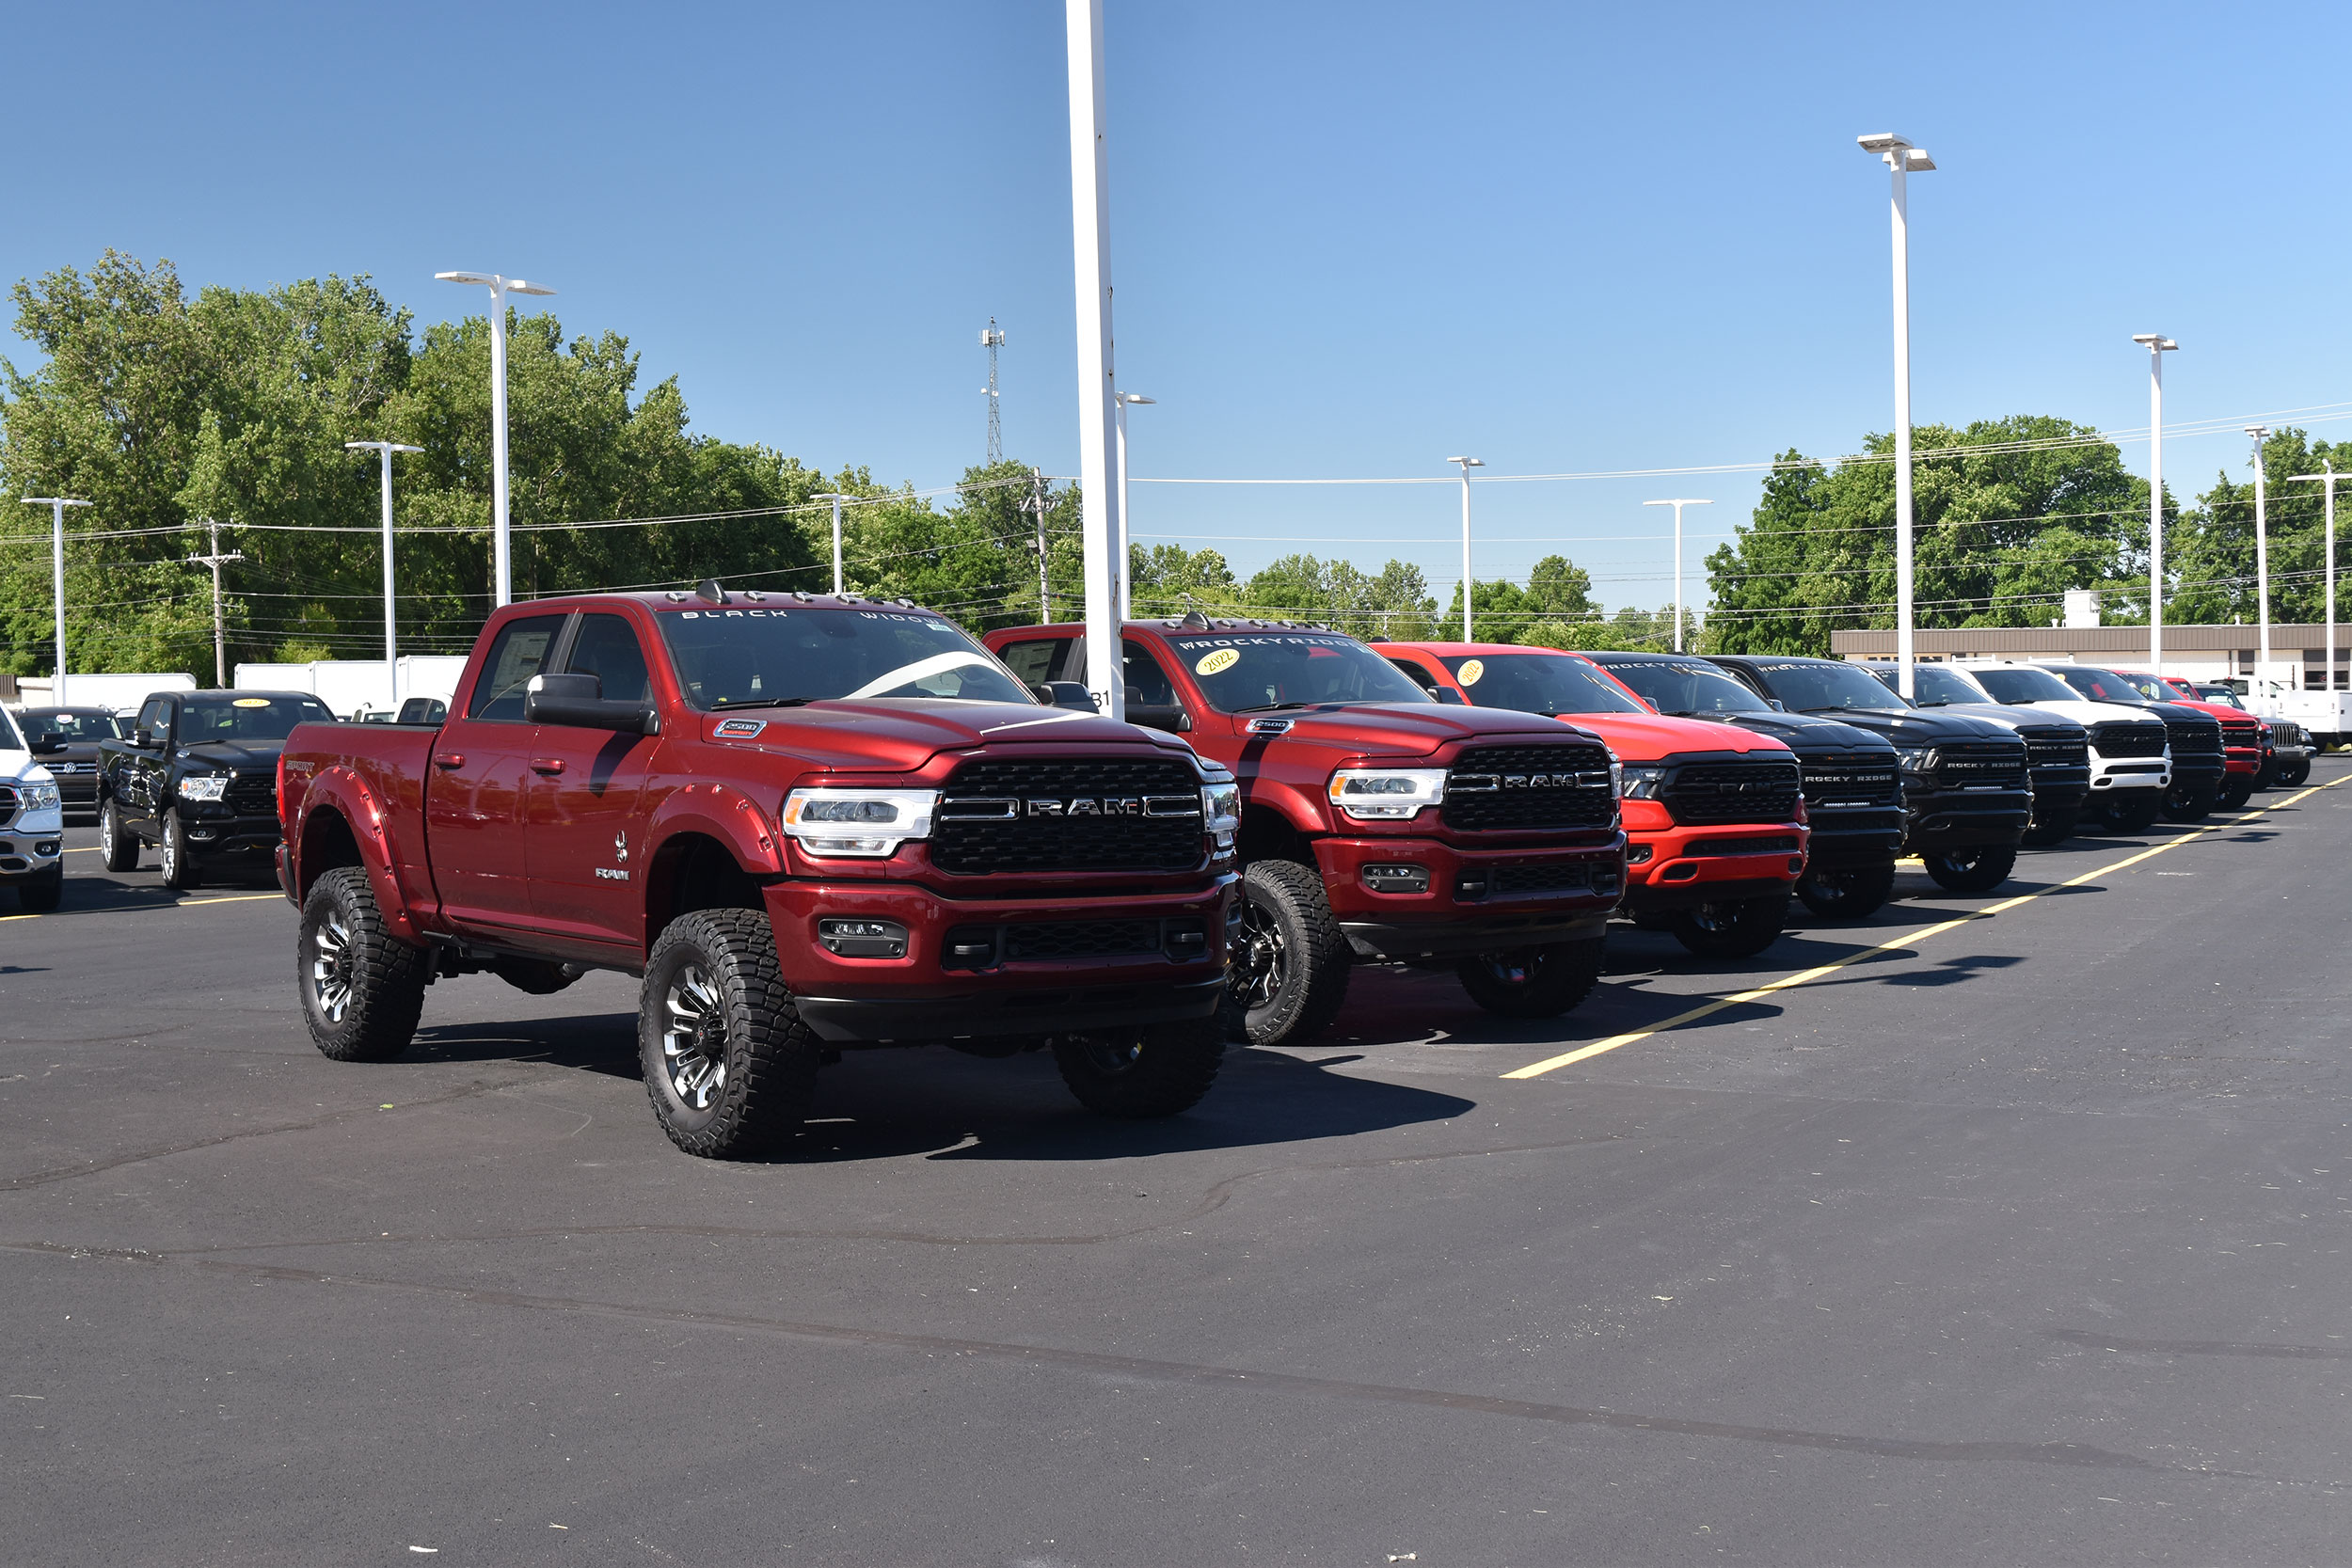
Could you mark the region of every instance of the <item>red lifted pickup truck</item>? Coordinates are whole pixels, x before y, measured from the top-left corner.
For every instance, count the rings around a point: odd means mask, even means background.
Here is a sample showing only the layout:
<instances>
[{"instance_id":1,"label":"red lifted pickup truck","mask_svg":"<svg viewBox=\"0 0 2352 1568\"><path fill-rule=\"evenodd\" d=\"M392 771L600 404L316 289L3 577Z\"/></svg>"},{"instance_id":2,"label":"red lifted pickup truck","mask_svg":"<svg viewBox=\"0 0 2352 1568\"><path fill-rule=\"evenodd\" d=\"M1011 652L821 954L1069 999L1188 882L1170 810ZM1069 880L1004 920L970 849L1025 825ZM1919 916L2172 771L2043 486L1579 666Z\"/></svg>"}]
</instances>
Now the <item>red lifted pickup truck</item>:
<instances>
[{"instance_id":1,"label":"red lifted pickup truck","mask_svg":"<svg viewBox=\"0 0 2352 1568\"><path fill-rule=\"evenodd\" d=\"M1597 736L1531 715L1438 703L1357 639L1318 626L1200 616L1127 624L1121 640L1128 719L1184 734L1202 755L1232 769L1242 790L1243 927L1227 1004L1232 1025L1254 1045L1305 1040L1337 1014L1356 958L1454 968L1474 1002L1505 1017L1551 1017L1578 1005L1597 981L1606 922L1623 889L1625 849L1612 761ZM991 631L984 639L1023 680L1041 685L1083 679L1083 628L1066 625Z\"/></svg>"},{"instance_id":2,"label":"red lifted pickup truck","mask_svg":"<svg viewBox=\"0 0 2352 1568\"><path fill-rule=\"evenodd\" d=\"M1207 1091L1224 1049L1217 1013L1231 944L1239 800L1230 776L1169 736L1042 705L950 622L904 603L727 591L710 582L692 593L586 595L506 607L486 624L441 725L301 725L280 761L281 885L299 907L299 991L313 1040L335 1060L388 1060L406 1048L433 978L487 969L530 992L554 991L591 967L642 974L640 1048L647 1087L661 1126L688 1152L724 1158L773 1146L803 1119L817 1067L845 1044L939 1041L985 1056L1050 1045L1070 1089L1090 1109L1120 1117L1172 1115Z\"/></svg>"}]
</instances>

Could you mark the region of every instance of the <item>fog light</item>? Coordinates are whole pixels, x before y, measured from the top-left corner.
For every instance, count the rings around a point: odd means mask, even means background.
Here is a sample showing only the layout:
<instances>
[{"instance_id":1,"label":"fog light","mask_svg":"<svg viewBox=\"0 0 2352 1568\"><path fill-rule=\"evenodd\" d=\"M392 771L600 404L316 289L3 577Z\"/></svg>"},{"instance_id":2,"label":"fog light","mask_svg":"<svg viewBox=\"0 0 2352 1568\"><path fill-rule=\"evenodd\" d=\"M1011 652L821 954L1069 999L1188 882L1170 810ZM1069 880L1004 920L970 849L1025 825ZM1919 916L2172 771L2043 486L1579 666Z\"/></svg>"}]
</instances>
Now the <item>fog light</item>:
<instances>
[{"instance_id":1,"label":"fog light","mask_svg":"<svg viewBox=\"0 0 2352 1568\"><path fill-rule=\"evenodd\" d=\"M1613 868L1593 871L1590 880L1590 886L1595 893L1604 895L1613 894L1618 890L1620 879L1619 874Z\"/></svg>"},{"instance_id":2,"label":"fog light","mask_svg":"<svg viewBox=\"0 0 2352 1568\"><path fill-rule=\"evenodd\" d=\"M1457 900L1471 900L1486 897L1489 888L1489 877L1486 870L1464 871L1457 879L1454 894Z\"/></svg>"},{"instance_id":3,"label":"fog light","mask_svg":"<svg viewBox=\"0 0 2352 1568\"><path fill-rule=\"evenodd\" d=\"M821 944L836 957L870 958L900 958L906 956L908 940L907 927L896 922L867 919L826 918L818 922L818 933Z\"/></svg>"},{"instance_id":4,"label":"fog light","mask_svg":"<svg viewBox=\"0 0 2352 1568\"><path fill-rule=\"evenodd\" d=\"M1645 864L1652 859L1653 847L1645 844L1635 844L1628 846L1627 858L1629 864Z\"/></svg>"},{"instance_id":5,"label":"fog light","mask_svg":"<svg viewBox=\"0 0 2352 1568\"><path fill-rule=\"evenodd\" d=\"M1692 879L1697 876L1699 868L1695 863L1685 862L1667 867L1661 875L1661 881L1683 881Z\"/></svg>"},{"instance_id":6,"label":"fog light","mask_svg":"<svg viewBox=\"0 0 2352 1568\"><path fill-rule=\"evenodd\" d=\"M1429 872L1425 867L1407 863L1365 865L1362 872L1363 884L1375 893L1425 895L1430 885Z\"/></svg>"},{"instance_id":7,"label":"fog light","mask_svg":"<svg viewBox=\"0 0 2352 1568\"><path fill-rule=\"evenodd\" d=\"M40 857L54 856L59 852L60 845L58 841L45 841L35 844L34 853Z\"/></svg>"},{"instance_id":8,"label":"fog light","mask_svg":"<svg viewBox=\"0 0 2352 1568\"><path fill-rule=\"evenodd\" d=\"M1787 863L1788 874L1793 877L1802 875L1804 868L1804 861L1803 857L1791 856Z\"/></svg>"}]
</instances>

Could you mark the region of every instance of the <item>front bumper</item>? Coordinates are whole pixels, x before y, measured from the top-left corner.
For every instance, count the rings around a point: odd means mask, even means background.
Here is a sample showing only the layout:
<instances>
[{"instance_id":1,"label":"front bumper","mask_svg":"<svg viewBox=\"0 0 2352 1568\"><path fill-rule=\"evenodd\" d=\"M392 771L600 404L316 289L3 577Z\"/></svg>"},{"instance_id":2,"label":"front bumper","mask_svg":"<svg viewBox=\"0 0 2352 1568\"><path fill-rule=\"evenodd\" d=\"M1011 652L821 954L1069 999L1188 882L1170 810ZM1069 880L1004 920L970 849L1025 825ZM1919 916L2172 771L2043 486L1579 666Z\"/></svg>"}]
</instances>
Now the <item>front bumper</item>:
<instances>
[{"instance_id":1,"label":"front bumper","mask_svg":"<svg viewBox=\"0 0 2352 1568\"><path fill-rule=\"evenodd\" d=\"M1395 960L1464 955L1600 936L1626 886L1626 836L1613 832L1584 845L1470 850L1431 837L1322 838L1314 847L1327 899L1357 956L1370 959ZM1367 882L1368 867L1395 867L1426 875L1421 891L1376 892Z\"/></svg>"},{"instance_id":2,"label":"front bumper","mask_svg":"<svg viewBox=\"0 0 2352 1568\"><path fill-rule=\"evenodd\" d=\"M48 876L57 866L62 855L63 820L60 810L45 807L38 811L22 812L8 825L0 828L0 883Z\"/></svg>"},{"instance_id":3,"label":"front bumper","mask_svg":"<svg viewBox=\"0 0 2352 1568\"><path fill-rule=\"evenodd\" d=\"M1228 871L1183 892L1085 897L946 898L920 884L794 879L766 885L761 892L776 940L780 968L799 1011L819 1037L833 1042L989 1037L1121 1027L1208 1016L1221 996L1238 879ZM892 921L908 933L902 957L852 958L828 951L818 934L819 920ZM1025 949L1058 952L1057 957L1023 957Z\"/></svg>"},{"instance_id":4,"label":"front bumper","mask_svg":"<svg viewBox=\"0 0 2352 1568\"><path fill-rule=\"evenodd\" d=\"M2094 794L2152 788L2161 790L2169 787L2173 774L2169 756L2105 758L2093 750L2090 791Z\"/></svg>"},{"instance_id":5,"label":"front bumper","mask_svg":"<svg viewBox=\"0 0 2352 1568\"><path fill-rule=\"evenodd\" d=\"M2030 790L1986 790L1914 788L1905 791L1907 816L1905 848L1913 853L1991 845L2017 845L2028 825L2034 800Z\"/></svg>"},{"instance_id":6,"label":"front bumper","mask_svg":"<svg viewBox=\"0 0 2352 1568\"><path fill-rule=\"evenodd\" d=\"M1662 804L1634 800L1626 806L1630 841L1624 914L1641 915L1692 907L1702 903L1788 893L1806 866L1809 829L1797 823L1652 826L1644 818L1669 816Z\"/></svg>"},{"instance_id":7,"label":"front bumper","mask_svg":"<svg viewBox=\"0 0 2352 1568\"><path fill-rule=\"evenodd\" d=\"M240 815L217 802L193 802L183 800L178 803L191 854L200 861L271 855L282 840L282 829L277 816Z\"/></svg>"},{"instance_id":8,"label":"front bumper","mask_svg":"<svg viewBox=\"0 0 2352 1568\"><path fill-rule=\"evenodd\" d=\"M1809 807L1810 833L1807 848L1808 869L1838 870L1890 863L1899 855L1903 831L1903 813L1898 805L1880 807Z\"/></svg>"}]
</instances>

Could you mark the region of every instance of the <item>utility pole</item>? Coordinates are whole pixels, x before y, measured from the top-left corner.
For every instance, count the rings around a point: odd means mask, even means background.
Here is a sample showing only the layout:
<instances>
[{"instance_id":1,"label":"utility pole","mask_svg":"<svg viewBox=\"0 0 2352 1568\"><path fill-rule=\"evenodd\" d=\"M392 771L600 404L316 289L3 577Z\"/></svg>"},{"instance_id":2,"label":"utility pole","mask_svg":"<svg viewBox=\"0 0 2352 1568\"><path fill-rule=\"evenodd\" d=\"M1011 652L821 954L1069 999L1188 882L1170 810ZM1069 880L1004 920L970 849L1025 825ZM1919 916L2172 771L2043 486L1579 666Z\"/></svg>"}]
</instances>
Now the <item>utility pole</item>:
<instances>
[{"instance_id":1,"label":"utility pole","mask_svg":"<svg viewBox=\"0 0 2352 1568\"><path fill-rule=\"evenodd\" d=\"M345 448L378 451L381 461L381 534L385 659L390 709L397 718L401 701L396 648L396 617L391 458L394 452L419 453L424 449L388 441L348 441Z\"/></svg>"},{"instance_id":2,"label":"utility pole","mask_svg":"<svg viewBox=\"0 0 2352 1568\"><path fill-rule=\"evenodd\" d=\"M1050 596L1044 497L1041 471L1034 467L1031 471L1031 498L1027 508L1034 513L1035 531L1035 545L1038 565L1041 604L1040 609L1041 624L1051 624Z\"/></svg>"},{"instance_id":3,"label":"utility pole","mask_svg":"<svg viewBox=\"0 0 2352 1568\"><path fill-rule=\"evenodd\" d=\"M1465 643L1473 641L1471 594L1472 584L1470 515L1470 467L1486 466L1483 460L1470 456L1454 456L1446 460L1461 466L1462 603L1462 639Z\"/></svg>"},{"instance_id":4,"label":"utility pole","mask_svg":"<svg viewBox=\"0 0 2352 1568\"><path fill-rule=\"evenodd\" d=\"M1117 411L1117 458L1120 526L1111 552L1119 618L1121 624L1132 617L1132 594L1129 532L1127 408L1137 405L1153 405L1156 400L1145 395L1118 392L1116 396Z\"/></svg>"},{"instance_id":5,"label":"utility pole","mask_svg":"<svg viewBox=\"0 0 2352 1568\"><path fill-rule=\"evenodd\" d=\"M1712 504L1711 499L1676 499L1644 501L1645 506L1672 506L1675 510L1674 578L1675 589L1675 614L1674 651L1678 654L1684 652L1683 536L1683 507L1693 504Z\"/></svg>"},{"instance_id":6,"label":"utility pole","mask_svg":"<svg viewBox=\"0 0 2352 1568\"><path fill-rule=\"evenodd\" d=\"M55 672L52 703L61 706L66 705L67 657L64 587L64 515L66 508L92 506L90 501L65 498L26 498L22 499L24 504L50 506L53 512L53 598L55 642Z\"/></svg>"},{"instance_id":7,"label":"utility pole","mask_svg":"<svg viewBox=\"0 0 2352 1568\"><path fill-rule=\"evenodd\" d=\"M1870 134L1856 138L1864 151L1879 154L1891 171L1891 198L1897 512L1898 636L1898 681L1899 694L1908 701L1915 696L1914 629L1914 521L1906 173L1936 168L1929 155L1897 135Z\"/></svg>"},{"instance_id":8,"label":"utility pole","mask_svg":"<svg viewBox=\"0 0 2352 1568\"><path fill-rule=\"evenodd\" d=\"M1112 281L1107 216L1108 182L1105 146L1105 97L1102 0L1065 0L1072 172L1085 630L1087 681L1098 713L1121 721L1125 711L1117 572L1110 557L1124 536L1117 483L1115 370Z\"/></svg>"},{"instance_id":9,"label":"utility pole","mask_svg":"<svg viewBox=\"0 0 2352 1568\"><path fill-rule=\"evenodd\" d=\"M222 553L219 540L220 525L209 517L204 524L210 535L210 553L203 555L190 555L185 558L188 564L209 567L212 575L213 610L215 655L215 687L222 689L229 687L225 659L225 633L222 600L222 565L246 559L241 552Z\"/></svg>"},{"instance_id":10,"label":"utility pole","mask_svg":"<svg viewBox=\"0 0 2352 1568\"><path fill-rule=\"evenodd\" d=\"M2257 567L2259 649L2253 685L2259 691L2271 660L2270 620L2267 576L2265 480L2263 442L2270 433L2268 426L2251 425L2245 428L2245 433L2252 439L2255 480L2255 526Z\"/></svg>"},{"instance_id":11,"label":"utility pole","mask_svg":"<svg viewBox=\"0 0 2352 1568\"><path fill-rule=\"evenodd\" d=\"M436 279L488 287L491 297L490 312L493 414L493 605L501 607L511 602L511 568L509 450L507 390L506 307L507 295L553 296L554 290L501 275L456 271L435 274Z\"/></svg>"},{"instance_id":12,"label":"utility pole","mask_svg":"<svg viewBox=\"0 0 2352 1568\"><path fill-rule=\"evenodd\" d=\"M814 498L822 500L830 500L832 504L832 531L833 593L837 598L844 591L842 509L845 498L839 493L828 493Z\"/></svg>"},{"instance_id":13,"label":"utility pole","mask_svg":"<svg viewBox=\"0 0 2352 1568\"><path fill-rule=\"evenodd\" d=\"M2289 482L2323 483L2325 486L2325 611L2326 621L2323 689L2331 692L2337 689L2335 675L2335 517L2334 497L2337 479L2344 477L2334 474L2331 459L2323 461L2323 474L2294 476Z\"/></svg>"},{"instance_id":14,"label":"utility pole","mask_svg":"<svg viewBox=\"0 0 2352 1568\"><path fill-rule=\"evenodd\" d=\"M1003 461L998 381L998 351L1007 339L992 315L988 326L980 331L980 343L988 352L989 360L988 382L984 391L988 400L987 461L991 467Z\"/></svg>"},{"instance_id":15,"label":"utility pole","mask_svg":"<svg viewBox=\"0 0 2352 1568\"><path fill-rule=\"evenodd\" d=\"M2177 343L2158 334L2141 334L2133 336L2133 341L2146 345L2150 349L2152 426L2150 526L2150 657L2152 673L2162 678L2163 587L2163 546L2164 540L2162 451L2162 395L2161 377L2162 353L2177 350Z\"/></svg>"}]
</instances>

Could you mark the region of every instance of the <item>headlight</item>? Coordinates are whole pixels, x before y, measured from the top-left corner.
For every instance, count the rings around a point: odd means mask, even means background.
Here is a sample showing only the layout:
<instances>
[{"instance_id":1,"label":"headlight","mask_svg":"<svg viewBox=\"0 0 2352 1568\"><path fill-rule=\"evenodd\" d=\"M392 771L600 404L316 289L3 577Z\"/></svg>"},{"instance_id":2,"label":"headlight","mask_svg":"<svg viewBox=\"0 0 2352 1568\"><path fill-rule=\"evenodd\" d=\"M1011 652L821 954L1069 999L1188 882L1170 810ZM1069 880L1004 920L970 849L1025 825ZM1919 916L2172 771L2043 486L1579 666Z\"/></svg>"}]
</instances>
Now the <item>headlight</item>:
<instances>
[{"instance_id":1,"label":"headlight","mask_svg":"<svg viewBox=\"0 0 2352 1568\"><path fill-rule=\"evenodd\" d=\"M1337 769L1328 784L1328 799L1346 816L1357 820L1409 819L1425 807L1441 803L1445 796L1447 770L1442 768L1355 768Z\"/></svg>"},{"instance_id":2,"label":"headlight","mask_svg":"<svg viewBox=\"0 0 2352 1568\"><path fill-rule=\"evenodd\" d=\"M929 837L941 796L938 791L819 787L793 789L784 804L783 830L812 856L879 858L892 856L904 842Z\"/></svg>"},{"instance_id":3,"label":"headlight","mask_svg":"<svg viewBox=\"0 0 2352 1568\"><path fill-rule=\"evenodd\" d=\"M1233 852L1239 821L1240 802L1237 784L1230 781L1210 783L1202 785L1200 793L1204 821L1220 858Z\"/></svg>"},{"instance_id":4,"label":"headlight","mask_svg":"<svg viewBox=\"0 0 2352 1568\"><path fill-rule=\"evenodd\" d=\"M1624 765L1613 751L1609 752L1611 778L1613 793L1621 799L1625 793Z\"/></svg>"},{"instance_id":5,"label":"headlight","mask_svg":"<svg viewBox=\"0 0 2352 1568\"><path fill-rule=\"evenodd\" d=\"M1901 768L1908 771L1924 773L1932 771L1936 764L1936 753L1932 748L1898 748L1897 755Z\"/></svg>"},{"instance_id":6,"label":"headlight","mask_svg":"<svg viewBox=\"0 0 2352 1568\"><path fill-rule=\"evenodd\" d=\"M227 775L211 774L183 776L178 783L178 793L183 799L193 800L216 801L222 800L230 780Z\"/></svg>"},{"instance_id":7,"label":"headlight","mask_svg":"<svg viewBox=\"0 0 2352 1568\"><path fill-rule=\"evenodd\" d=\"M1615 766L1620 775L1619 792L1626 799L1647 800L1656 799L1665 780L1668 768L1659 765L1619 764Z\"/></svg>"},{"instance_id":8,"label":"headlight","mask_svg":"<svg viewBox=\"0 0 2352 1568\"><path fill-rule=\"evenodd\" d=\"M18 791L21 809L28 813L58 808L62 800L57 784L35 783L18 785Z\"/></svg>"}]
</instances>

